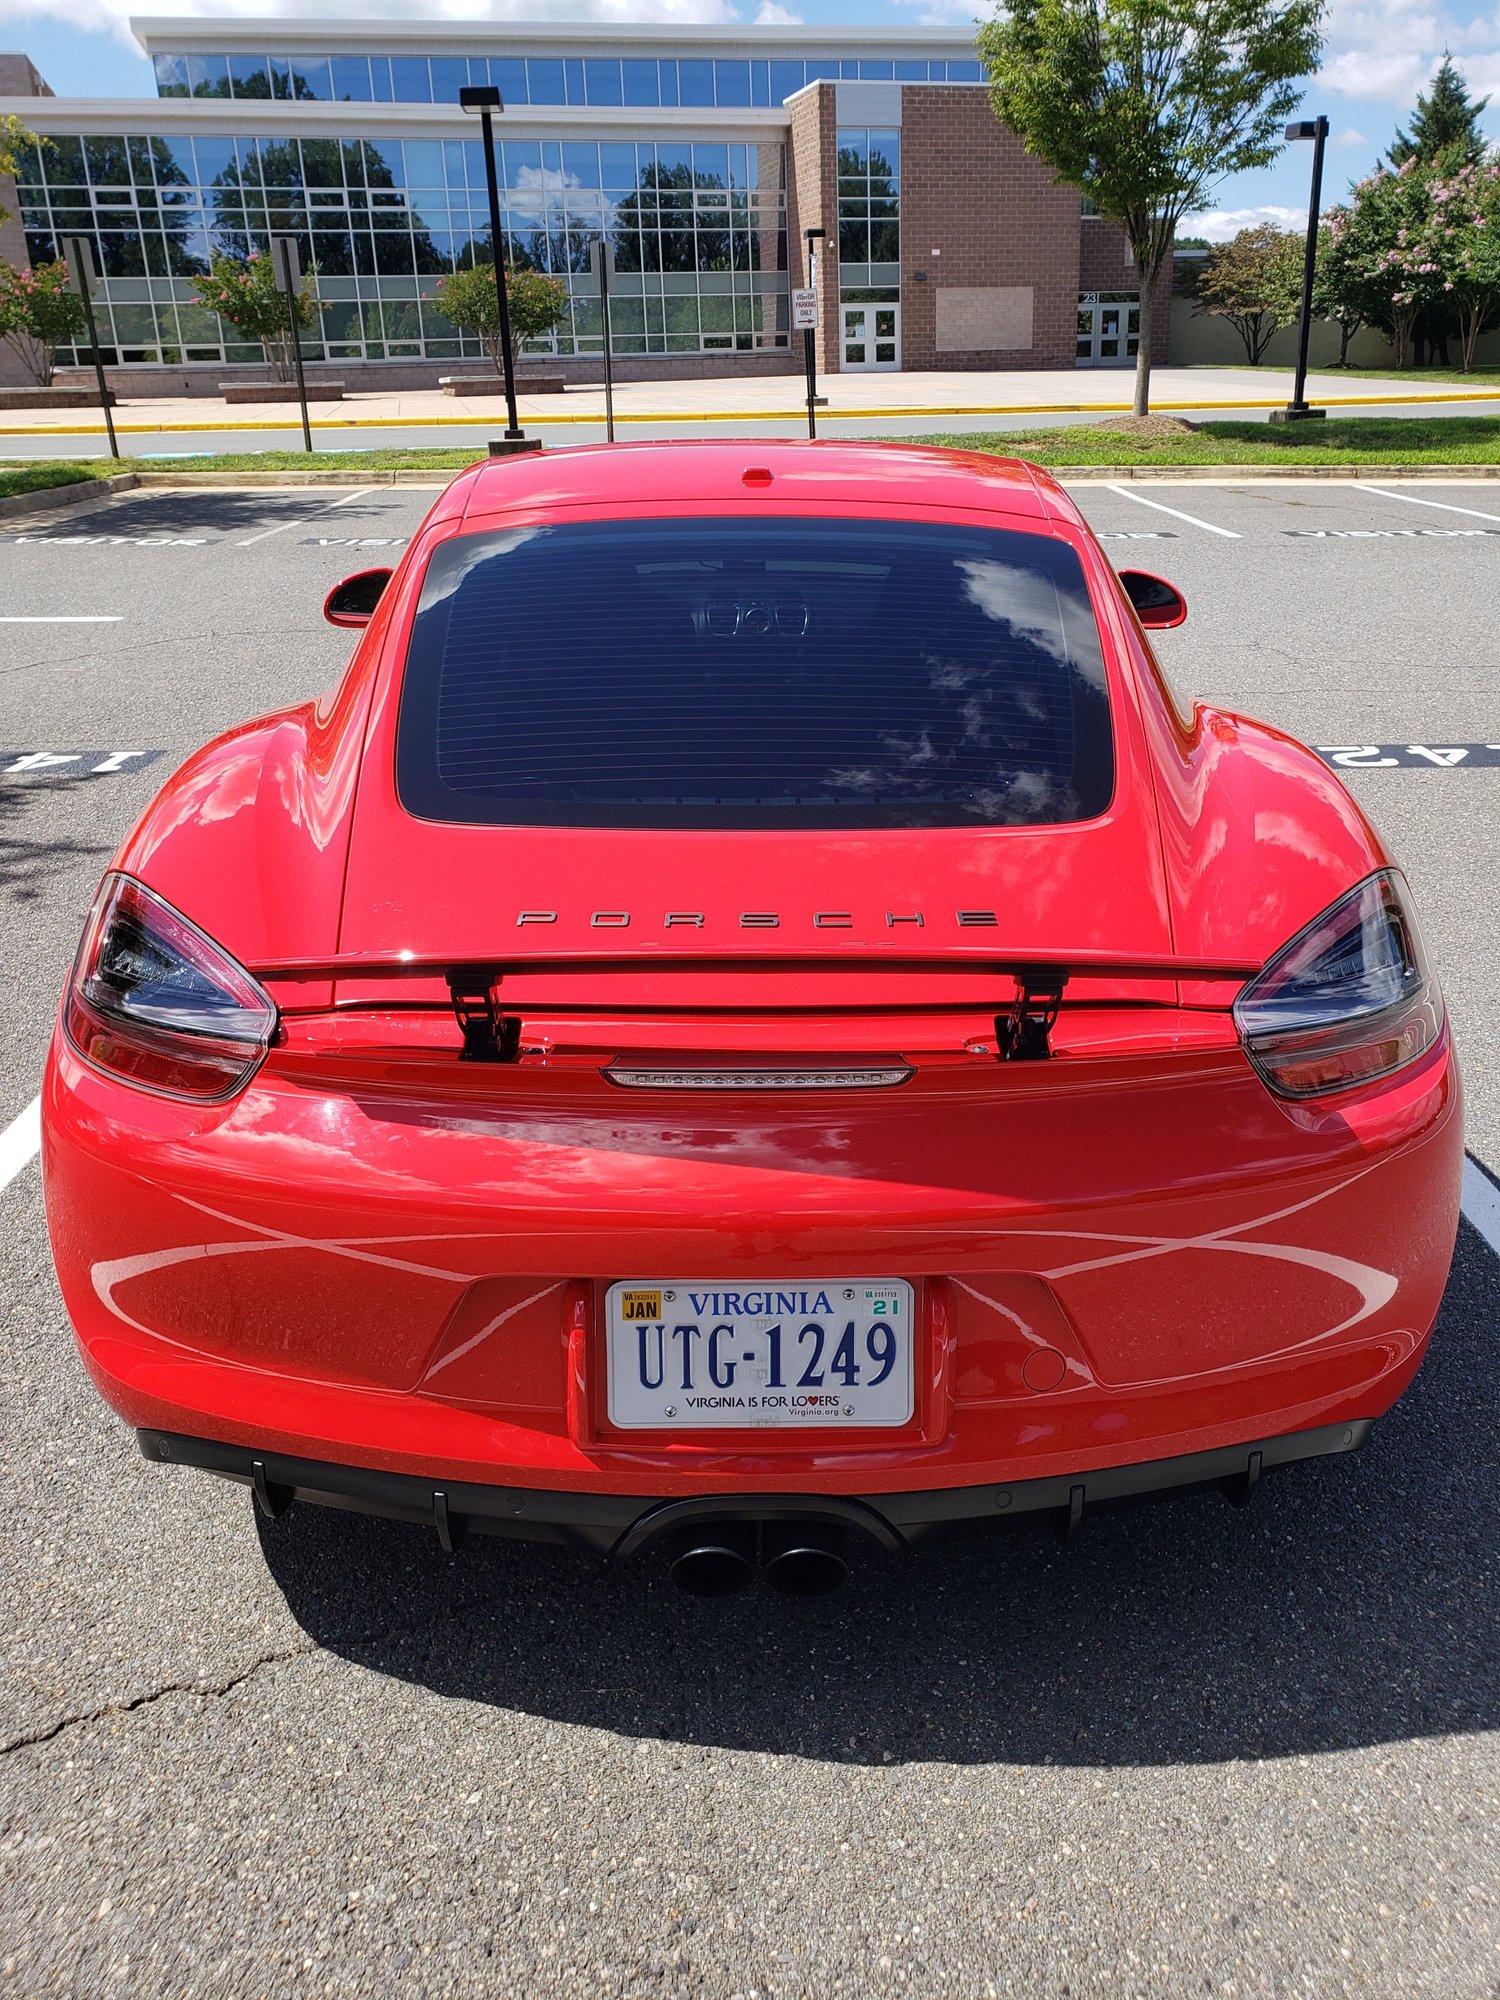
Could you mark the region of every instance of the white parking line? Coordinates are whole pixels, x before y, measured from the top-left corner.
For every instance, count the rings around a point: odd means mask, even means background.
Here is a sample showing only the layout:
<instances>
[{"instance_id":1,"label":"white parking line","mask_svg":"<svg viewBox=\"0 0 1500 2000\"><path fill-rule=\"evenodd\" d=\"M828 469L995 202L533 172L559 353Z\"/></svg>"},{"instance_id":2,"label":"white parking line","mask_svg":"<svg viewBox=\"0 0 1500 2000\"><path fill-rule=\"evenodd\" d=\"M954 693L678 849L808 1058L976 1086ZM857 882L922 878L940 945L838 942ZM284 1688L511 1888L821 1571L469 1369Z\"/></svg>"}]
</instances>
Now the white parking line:
<instances>
[{"instance_id":1,"label":"white parking line","mask_svg":"<svg viewBox=\"0 0 1500 2000\"><path fill-rule=\"evenodd\" d=\"M1106 489L1118 495L1188 523L1212 534L1229 539L1242 539L1241 535L1177 509L1172 508L1123 486L1109 484Z\"/></svg>"},{"instance_id":2,"label":"white parking line","mask_svg":"<svg viewBox=\"0 0 1500 2000\"><path fill-rule=\"evenodd\" d=\"M1395 500L1452 512L1491 522L1500 522L1500 515L1453 504L1432 501L1415 495L1367 486L1361 482L1359 491L1375 494Z\"/></svg>"},{"instance_id":3,"label":"white parking line","mask_svg":"<svg viewBox=\"0 0 1500 2000\"><path fill-rule=\"evenodd\" d=\"M15 625L60 624L87 624L113 622L123 622L122 615L13 616L15 615L0 616L0 624Z\"/></svg>"},{"instance_id":4,"label":"white parking line","mask_svg":"<svg viewBox=\"0 0 1500 2000\"><path fill-rule=\"evenodd\" d=\"M237 547L244 548L296 527L305 525L319 517L324 512L344 506L364 497L376 489L359 489L324 507L316 510L313 514L275 525L237 543Z\"/></svg>"},{"instance_id":5,"label":"white parking line","mask_svg":"<svg viewBox=\"0 0 1500 2000\"><path fill-rule=\"evenodd\" d=\"M1465 1218L1484 1239L1491 1251L1500 1256L1500 1189L1472 1160L1465 1158L1462 1185L1462 1211Z\"/></svg>"},{"instance_id":6,"label":"white parking line","mask_svg":"<svg viewBox=\"0 0 1500 2000\"><path fill-rule=\"evenodd\" d=\"M33 1099L26 1107L0 1134L0 1188L18 1175L40 1149L40 1116L39 1097Z\"/></svg>"}]
</instances>

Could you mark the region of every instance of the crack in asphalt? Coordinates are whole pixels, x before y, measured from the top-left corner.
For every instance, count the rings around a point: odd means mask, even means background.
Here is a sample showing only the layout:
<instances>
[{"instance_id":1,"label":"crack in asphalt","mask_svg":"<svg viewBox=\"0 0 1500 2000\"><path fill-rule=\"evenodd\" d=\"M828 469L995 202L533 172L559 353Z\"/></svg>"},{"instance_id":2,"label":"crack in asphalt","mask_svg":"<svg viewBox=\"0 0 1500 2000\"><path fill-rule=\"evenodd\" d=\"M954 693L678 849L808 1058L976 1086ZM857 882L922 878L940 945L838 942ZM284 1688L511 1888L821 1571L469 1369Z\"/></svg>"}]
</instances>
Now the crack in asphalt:
<instances>
[{"instance_id":1,"label":"crack in asphalt","mask_svg":"<svg viewBox=\"0 0 1500 2000\"><path fill-rule=\"evenodd\" d=\"M116 1717L130 1715L176 1693L202 1699L223 1698L253 1678L265 1667L289 1662L325 1650L314 1642L261 1655L235 1674L220 1682L170 1682L127 1701L106 1703L93 1710L64 1716L51 1725L0 1743L0 1756L51 1742L69 1730Z\"/></svg>"}]
</instances>

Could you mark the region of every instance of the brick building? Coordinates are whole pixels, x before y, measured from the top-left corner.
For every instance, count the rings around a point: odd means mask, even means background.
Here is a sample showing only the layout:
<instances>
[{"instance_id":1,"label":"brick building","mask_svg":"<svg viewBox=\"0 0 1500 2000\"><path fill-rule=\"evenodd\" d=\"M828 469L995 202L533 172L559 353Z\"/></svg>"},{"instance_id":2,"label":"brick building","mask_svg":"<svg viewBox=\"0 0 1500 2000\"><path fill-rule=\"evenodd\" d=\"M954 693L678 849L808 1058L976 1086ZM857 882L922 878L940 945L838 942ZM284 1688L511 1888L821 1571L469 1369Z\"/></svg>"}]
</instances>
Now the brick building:
<instances>
[{"instance_id":1,"label":"brick building","mask_svg":"<svg viewBox=\"0 0 1500 2000\"><path fill-rule=\"evenodd\" d=\"M612 349L622 375L790 373L802 365L790 291L809 283L807 230L815 230L823 370L1126 367L1134 355L1139 283L1120 232L1090 216L994 117L969 35L950 31L620 27L576 24L252 20L135 20L135 35L155 63L157 99L56 98L24 56L0 56L0 105L45 138L0 200L19 216L0 233L0 254L16 262L58 255L65 236L87 234L105 278L97 306L111 366L131 373L134 390L212 391L229 369L260 366L261 354L194 300L192 280L216 246L236 255L290 233L318 274L317 354L352 386L419 386L481 357L434 303L442 273L492 251L478 123L457 105L463 83L496 83L505 101L496 147L507 254L562 277L569 315L539 352L573 380L599 374L602 331L588 248L602 234L614 247ZM1157 315L1163 359L1168 312Z\"/></svg>"}]
</instances>

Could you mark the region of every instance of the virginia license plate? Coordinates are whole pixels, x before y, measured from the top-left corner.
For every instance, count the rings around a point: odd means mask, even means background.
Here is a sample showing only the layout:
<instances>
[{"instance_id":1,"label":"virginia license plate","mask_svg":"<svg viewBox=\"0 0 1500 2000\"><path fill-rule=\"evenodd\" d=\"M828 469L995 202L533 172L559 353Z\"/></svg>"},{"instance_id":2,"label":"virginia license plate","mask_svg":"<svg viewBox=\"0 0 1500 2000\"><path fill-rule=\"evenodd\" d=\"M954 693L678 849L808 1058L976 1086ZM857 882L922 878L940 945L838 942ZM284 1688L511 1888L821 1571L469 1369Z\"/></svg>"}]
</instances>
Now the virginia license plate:
<instances>
[{"instance_id":1,"label":"virginia license plate","mask_svg":"<svg viewBox=\"0 0 1500 2000\"><path fill-rule=\"evenodd\" d=\"M616 1427L679 1430L714 1427L885 1428L908 1424L913 1414L914 1347L913 1288L901 1280L830 1279L775 1281L740 1285L688 1280L634 1281L613 1284L606 1295L607 1403L610 1422Z\"/></svg>"}]
</instances>

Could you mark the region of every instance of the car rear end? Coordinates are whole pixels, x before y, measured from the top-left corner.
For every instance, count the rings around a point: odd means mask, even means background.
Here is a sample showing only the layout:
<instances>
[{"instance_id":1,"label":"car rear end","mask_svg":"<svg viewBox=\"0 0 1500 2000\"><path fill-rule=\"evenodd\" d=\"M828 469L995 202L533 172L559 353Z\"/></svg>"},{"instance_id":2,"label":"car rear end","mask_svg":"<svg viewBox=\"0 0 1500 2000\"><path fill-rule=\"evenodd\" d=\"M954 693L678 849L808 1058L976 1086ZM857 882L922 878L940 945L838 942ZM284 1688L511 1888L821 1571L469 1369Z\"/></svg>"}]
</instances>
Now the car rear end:
<instances>
[{"instance_id":1,"label":"car rear end","mask_svg":"<svg viewBox=\"0 0 1500 2000\"><path fill-rule=\"evenodd\" d=\"M732 1576L750 1529L798 1547L835 1529L902 1546L945 1528L1215 1477L1246 1491L1274 1463L1355 1446L1413 1375L1437 1311L1455 1227L1459 1094L1445 1024L1400 882L1347 818L1293 894L1245 882L1242 923L1184 948L1162 808L1162 703L1110 574L1069 508L1024 478L986 492L871 498L829 474L822 489L529 501L432 527L395 584L369 710L338 933L323 952L216 962L233 922L156 903L126 867L105 893L54 1047L46 1089L48 1200L60 1273L89 1370L153 1455L244 1477L273 1510L297 1494L430 1520L449 1544L469 1525L627 1550L666 1532L719 1539ZM186 1082L174 1033L209 1065Z\"/></svg>"}]
</instances>

